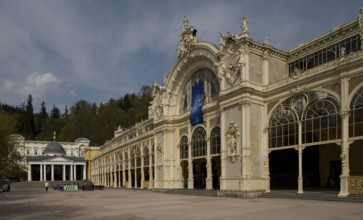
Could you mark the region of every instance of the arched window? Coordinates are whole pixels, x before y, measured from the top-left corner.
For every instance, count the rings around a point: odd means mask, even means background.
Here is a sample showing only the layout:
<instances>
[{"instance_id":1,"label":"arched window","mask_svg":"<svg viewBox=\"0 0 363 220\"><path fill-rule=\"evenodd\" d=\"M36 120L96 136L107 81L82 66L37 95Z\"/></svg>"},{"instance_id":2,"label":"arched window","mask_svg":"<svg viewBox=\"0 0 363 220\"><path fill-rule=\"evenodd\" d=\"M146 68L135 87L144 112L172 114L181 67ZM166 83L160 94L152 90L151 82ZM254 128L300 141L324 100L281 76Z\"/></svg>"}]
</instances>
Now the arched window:
<instances>
[{"instance_id":1,"label":"arched window","mask_svg":"<svg viewBox=\"0 0 363 220\"><path fill-rule=\"evenodd\" d=\"M187 136L183 136L180 140L180 159L188 159L188 138Z\"/></svg>"},{"instance_id":2,"label":"arched window","mask_svg":"<svg viewBox=\"0 0 363 220\"><path fill-rule=\"evenodd\" d=\"M149 158L149 148L150 147L146 146L144 148L144 159L143 157L144 161L144 165L145 167L149 166L149 161L150 163Z\"/></svg>"},{"instance_id":3,"label":"arched window","mask_svg":"<svg viewBox=\"0 0 363 220\"><path fill-rule=\"evenodd\" d=\"M199 127L194 130L192 137L192 157L196 157L205 156L207 153L206 134L205 130L201 127Z\"/></svg>"},{"instance_id":4,"label":"arched window","mask_svg":"<svg viewBox=\"0 0 363 220\"><path fill-rule=\"evenodd\" d=\"M182 91L181 96L179 100L180 112L180 114L183 114L189 111L191 106L191 96L192 86L200 82L200 81L204 81L204 94L205 96L204 103L207 103L213 101L218 95L220 90L219 83L219 82L215 74L210 69L202 68L204 69L200 69L194 73L193 74L188 80L184 86L184 88Z\"/></svg>"},{"instance_id":5,"label":"arched window","mask_svg":"<svg viewBox=\"0 0 363 220\"><path fill-rule=\"evenodd\" d=\"M210 151L211 155L218 154L220 154L221 142L220 132L220 128L218 127L216 127L212 129L210 139Z\"/></svg>"},{"instance_id":6,"label":"arched window","mask_svg":"<svg viewBox=\"0 0 363 220\"><path fill-rule=\"evenodd\" d=\"M341 128L339 111L340 107L339 104L335 98L327 93L323 92L310 92L299 94L287 100L274 110L271 117L269 125L269 148L291 146L299 144L298 140L300 134L302 139L302 144L318 142L339 139L341 135ZM299 135L299 122L302 124L302 129Z\"/></svg>"},{"instance_id":7,"label":"arched window","mask_svg":"<svg viewBox=\"0 0 363 220\"><path fill-rule=\"evenodd\" d=\"M139 167L137 168L141 167L141 154L140 147L136 146L135 148L136 158L136 167Z\"/></svg>"},{"instance_id":8,"label":"arched window","mask_svg":"<svg viewBox=\"0 0 363 220\"><path fill-rule=\"evenodd\" d=\"M129 168L128 163L129 162L128 153L126 150L124 153L125 167L125 169L128 169Z\"/></svg>"},{"instance_id":9,"label":"arched window","mask_svg":"<svg viewBox=\"0 0 363 220\"><path fill-rule=\"evenodd\" d=\"M135 152L135 148L136 147L132 148L131 153L131 157L130 158L131 162L130 160L131 168L133 168L135 167L135 156L136 158Z\"/></svg>"},{"instance_id":10,"label":"arched window","mask_svg":"<svg viewBox=\"0 0 363 220\"><path fill-rule=\"evenodd\" d=\"M350 137L363 136L363 128L362 130L363 124L363 88L361 88L355 95L353 99L352 100L350 107L351 111L349 117L349 135Z\"/></svg>"},{"instance_id":11,"label":"arched window","mask_svg":"<svg viewBox=\"0 0 363 220\"><path fill-rule=\"evenodd\" d=\"M309 143L339 139L341 135L340 126L341 123L339 111L340 107L336 100L331 97L327 96L324 92L323 94L319 94L315 97L311 101L306 107L305 114L303 120L303 138L302 143Z\"/></svg>"}]
</instances>

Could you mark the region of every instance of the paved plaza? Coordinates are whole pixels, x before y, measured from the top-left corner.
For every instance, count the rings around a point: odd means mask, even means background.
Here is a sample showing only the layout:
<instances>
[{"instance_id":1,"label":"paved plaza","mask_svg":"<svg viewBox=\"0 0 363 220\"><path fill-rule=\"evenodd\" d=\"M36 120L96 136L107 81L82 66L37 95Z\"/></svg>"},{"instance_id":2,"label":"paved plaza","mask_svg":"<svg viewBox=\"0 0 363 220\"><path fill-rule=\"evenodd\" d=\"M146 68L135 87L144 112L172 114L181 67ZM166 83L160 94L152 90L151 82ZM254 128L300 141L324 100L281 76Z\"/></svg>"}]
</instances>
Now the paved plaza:
<instances>
[{"instance_id":1,"label":"paved plaza","mask_svg":"<svg viewBox=\"0 0 363 220\"><path fill-rule=\"evenodd\" d=\"M47 192L39 189L25 190L18 190L0 194L0 219L35 219L39 220L44 219L85 219L89 220L94 219L127 219L131 220L149 219L168 220L191 219L246 219L250 220L263 219L286 219L293 220L306 219L310 220L317 219L321 220L328 219L363 219L363 207L362 203L327 201L317 201L305 200L264 198L242 199L219 197L213 197L189 195L180 195L154 192L139 190L112 189L89 191L66 192L50 190Z\"/></svg>"}]
</instances>

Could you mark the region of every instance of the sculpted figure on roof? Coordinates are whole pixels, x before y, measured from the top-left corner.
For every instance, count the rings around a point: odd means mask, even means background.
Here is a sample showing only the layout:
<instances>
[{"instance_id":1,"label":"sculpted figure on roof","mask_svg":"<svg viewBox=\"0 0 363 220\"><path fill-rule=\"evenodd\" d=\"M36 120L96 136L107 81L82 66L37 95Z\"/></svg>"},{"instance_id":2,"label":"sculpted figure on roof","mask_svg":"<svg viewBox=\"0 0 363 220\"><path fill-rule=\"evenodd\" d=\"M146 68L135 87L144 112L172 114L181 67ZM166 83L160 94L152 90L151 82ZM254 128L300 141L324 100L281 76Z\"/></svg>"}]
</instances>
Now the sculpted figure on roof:
<instances>
[{"instance_id":1,"label":"sculpted figure on roof","mask_svg":"<svg viewBox=\"0 0 363 220\"><path fill-rule=\"evenodd\" d=\"M190 49L197 43L196 34L197 30L192 26L189 26L189 22L187 17L184 17L183 24L184 22L184 27L180 36L179 35L180 44L177 50L177 55L179 58L189 53Z\"/></svg>"}]
</instances>

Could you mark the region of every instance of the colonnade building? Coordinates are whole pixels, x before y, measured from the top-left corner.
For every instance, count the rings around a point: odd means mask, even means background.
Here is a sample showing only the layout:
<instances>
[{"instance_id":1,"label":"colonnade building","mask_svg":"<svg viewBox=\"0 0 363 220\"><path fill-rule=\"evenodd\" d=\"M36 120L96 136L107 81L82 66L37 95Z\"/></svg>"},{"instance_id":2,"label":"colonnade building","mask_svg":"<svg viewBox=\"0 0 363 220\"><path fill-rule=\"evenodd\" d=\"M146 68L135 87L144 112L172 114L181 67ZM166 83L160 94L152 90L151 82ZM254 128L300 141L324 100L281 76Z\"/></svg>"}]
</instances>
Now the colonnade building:
<instances>
[{"instance_id":1,"label":"colonnade building","mask_svg":"<svg viewBox=\"0 0 363 220\"><path fill-rule=\"evenodd\" d=\"M244 17L241 22L241 32L237 34L222 34L218 46L205 42L199 42L196 37L196 30L185 17L175 63L161 85L155 82L153 86L153 100L150 105L148 119L127 130L119 128L114 134L114 138L103 145L98 156L91 160L91 170L92 180L97 184L113 187L143 188L156 190L179 189L216 189L221 196L253 197L269 192L275 188L295 188L298 193L303 193L306 188L330 187L336 189L342 197L357 193L362 193L363 171L363 7L357 18L291 50L286 51L273 47L267 37L262 43L249 38L248 19Z\"/></svg>"},{"instance_id":2,"label":"colonnade building","mask_svg":"<svg viewBox=\"0 0 363 220\"><path fill-rule=\"evenodd\" d=\"M70 181L83 180L87 179L87 162L85 159L85 152L89 147L90 140L83 138L79 138L74 142L58 142L54 134L54 141L42 141L26 140L23 136L15 134L10 136L10 140L15 144L15 149L24 159L20 162L28 173L28 181Z\"/></svg>"}]
</instances>

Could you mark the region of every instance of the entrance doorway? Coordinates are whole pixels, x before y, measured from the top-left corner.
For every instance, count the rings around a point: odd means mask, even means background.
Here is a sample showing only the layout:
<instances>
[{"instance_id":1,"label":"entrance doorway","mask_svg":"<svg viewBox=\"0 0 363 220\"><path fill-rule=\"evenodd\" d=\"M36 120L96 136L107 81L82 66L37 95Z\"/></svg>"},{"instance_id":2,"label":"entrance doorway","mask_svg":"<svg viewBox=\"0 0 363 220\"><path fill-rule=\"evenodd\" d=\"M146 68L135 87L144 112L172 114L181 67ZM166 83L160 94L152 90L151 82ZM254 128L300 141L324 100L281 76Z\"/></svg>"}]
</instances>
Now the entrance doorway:
<instances>
[{"instance_id":1,"label":"entrance doorway","mask_svg":"<svg viewBox=\"0 0 363 220\"><path fill-rule=\"evenodd\" d=\"M189 176L188 167L188 161L184 160L185 161L181 161L182 176L183 178L183 188L187 189L188 187L188 180Z\"/></svg>"},{"instance_id":2,"label":"entrance doorway","mask_svg":"<svg viewBox=\"0 0 363 220\"><path fill-rule=\"evenodd\" d=\"M207 172L206 163L206 159L202 158L203 159L197 159L193 160L193 170L194 184L194 188L197 189L206 189L206 182Z\"/></svg>"},{"instance_id":3,"label":"entrance doorway","mask_svg":"<svg viewBox=\"0 0 363 220\"><path fill-rule=\"evenodd\" d=\"M217 157L213 157L211 161L212 167L212 185L213 189L220 189L220 183L221 169L221 165L220 156L215 156Z\"/></svg>"}]
</instances>

